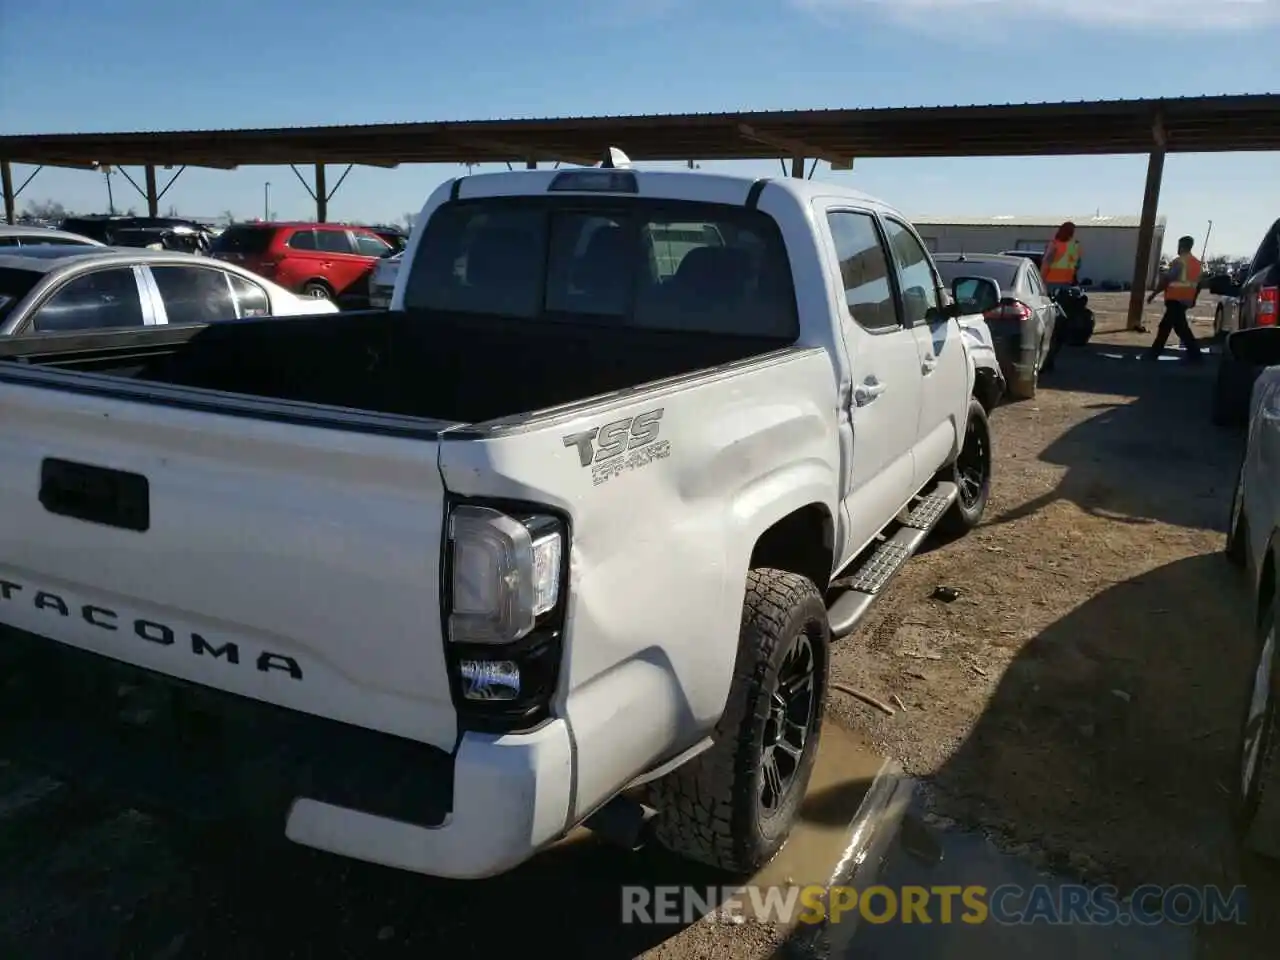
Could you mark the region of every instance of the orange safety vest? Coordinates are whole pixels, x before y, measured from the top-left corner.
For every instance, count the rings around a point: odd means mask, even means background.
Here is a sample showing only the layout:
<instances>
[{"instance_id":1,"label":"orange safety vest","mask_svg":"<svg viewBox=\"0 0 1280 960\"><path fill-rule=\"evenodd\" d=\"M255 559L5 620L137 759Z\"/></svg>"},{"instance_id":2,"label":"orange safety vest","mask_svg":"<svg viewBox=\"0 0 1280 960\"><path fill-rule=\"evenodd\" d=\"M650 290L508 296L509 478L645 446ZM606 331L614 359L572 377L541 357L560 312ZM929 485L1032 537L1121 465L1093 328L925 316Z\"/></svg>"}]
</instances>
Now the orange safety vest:
<instances>
[{"instance_id":1,"label":"orange safety vest","mask_svg":"<svg viewBox=\"0 0 1280 960\"><path fill-rule=\"evenodd\" d=\"M1175 260L1181 264L1179 279L1168 284L1165 291L1165 302L1171 301L1193 305L1197 299L1198 285L1202 270L1201 262L1191 254L1180 254Z\"/></svg>"},{"instance_id":2,"label":"orange safety vest","mask_svg":"<svg viewBox=\"0 0 1280 960\"><path fill-rule=\"evenodd\" d=\"M1046 284L1070 284L1075 282L1075 275L1080 259L1080 243L1074 238L1066 242L1055 240L1049 242L1042 264L1042 278Z\"/></svg>"}]
</instances>

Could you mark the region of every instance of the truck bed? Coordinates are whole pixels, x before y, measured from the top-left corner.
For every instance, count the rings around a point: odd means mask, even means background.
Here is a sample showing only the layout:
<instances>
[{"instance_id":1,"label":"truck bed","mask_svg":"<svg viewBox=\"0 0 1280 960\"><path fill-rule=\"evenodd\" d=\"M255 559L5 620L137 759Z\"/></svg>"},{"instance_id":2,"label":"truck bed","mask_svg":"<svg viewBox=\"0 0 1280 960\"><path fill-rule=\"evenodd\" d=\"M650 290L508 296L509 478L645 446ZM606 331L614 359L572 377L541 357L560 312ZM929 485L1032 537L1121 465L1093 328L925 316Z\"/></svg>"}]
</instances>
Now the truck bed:
<instances>
[{"instance_id":1,"label":"truck bed","mask_svg":"<svg viewBox=\"0 0 1280 960\"><path fill-rule=\"evenodd\" d=\"M621 325L540 323L473 316L370 311L297 318L258 318L198 327L102 331L14 338L0 342L0 359L167 385L216 390L255 397L333 406L382 414L460 423L477 423L508 418L760 355L790 345L779 339L640 329Z\"/></svg>"}]
</instances>

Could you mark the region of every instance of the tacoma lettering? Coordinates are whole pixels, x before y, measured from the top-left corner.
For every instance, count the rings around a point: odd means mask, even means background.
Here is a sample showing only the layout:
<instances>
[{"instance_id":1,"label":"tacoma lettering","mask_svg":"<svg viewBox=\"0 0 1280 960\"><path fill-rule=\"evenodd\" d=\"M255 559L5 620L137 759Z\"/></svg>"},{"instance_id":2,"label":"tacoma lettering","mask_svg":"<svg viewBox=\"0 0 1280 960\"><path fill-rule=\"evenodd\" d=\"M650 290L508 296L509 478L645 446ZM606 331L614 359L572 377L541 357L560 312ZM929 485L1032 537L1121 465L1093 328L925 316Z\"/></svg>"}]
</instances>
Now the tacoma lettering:
<instances>
[{"instance_id":1,"label":"tacoma lettering","mask_svg":"<svg viewBox=\"0 0 1280 960\"><path fill-rule=\"evenodd\" d=\"M122 624L138 639L159 645L189 648L192 655L212 658L233 665L242 664L241 650L237 643L230 641L217 643L198 633L185 634L164 623L144 618L131 618L109 608L93 604L77 604L58 594L47 590L31 590L27 585L0 578L0 601L15 603L30 602L34 609L43 611L52 616L69 617L76 615L86 623L102 631L119 633ZM266 673L279 672L297 680L303 680L303 670L295 658L269 651L261 651L249 659L256 670Z\"/></svg>"}]
</instances>

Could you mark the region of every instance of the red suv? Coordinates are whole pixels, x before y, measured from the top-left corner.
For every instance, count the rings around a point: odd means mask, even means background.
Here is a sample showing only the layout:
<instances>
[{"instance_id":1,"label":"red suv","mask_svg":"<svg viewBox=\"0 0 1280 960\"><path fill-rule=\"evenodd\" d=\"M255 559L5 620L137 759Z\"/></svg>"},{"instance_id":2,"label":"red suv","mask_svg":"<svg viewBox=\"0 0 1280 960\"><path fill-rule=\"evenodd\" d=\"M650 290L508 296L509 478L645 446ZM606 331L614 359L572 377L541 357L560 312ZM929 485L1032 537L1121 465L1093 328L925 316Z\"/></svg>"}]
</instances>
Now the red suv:
<instances>
[{"instance_id":1,"label":"red suv","mask_svg":"<svg viewBox=\"0 0 1280 960\"><path fill-rule=\"evenodd\" d=\"M362 297L367 294L368 277L377 261L394 249L369 229L338 224L314 223L263 223L233 224L212 242L210 253L213 257L238 264L298 294L333 301Z\"/></svg>"}]
</instances>

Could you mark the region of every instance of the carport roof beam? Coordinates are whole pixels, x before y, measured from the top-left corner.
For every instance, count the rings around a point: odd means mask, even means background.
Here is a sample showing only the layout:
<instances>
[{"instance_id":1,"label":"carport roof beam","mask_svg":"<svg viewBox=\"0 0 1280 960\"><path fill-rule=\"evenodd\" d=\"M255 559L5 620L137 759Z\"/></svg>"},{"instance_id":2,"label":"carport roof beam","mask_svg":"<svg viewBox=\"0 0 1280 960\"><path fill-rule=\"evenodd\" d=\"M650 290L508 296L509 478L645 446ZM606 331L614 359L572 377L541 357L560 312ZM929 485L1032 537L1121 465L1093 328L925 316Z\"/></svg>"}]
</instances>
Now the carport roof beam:
<instances>
[{"instance_id":1,"label":"carport roof beam","mask_svg":"<svg viewBox=\"0 0 1280 960\"><path fill-rule=\"evenodd\" d=\"M532 159L592 165L612 146L622 148L633 161L763 159L797 155L830 158L1148 154L1153 146L1152 118L1160 112L1167 153L1280 150L1280 94L1253 95L1057 103L525 119L261 129L0 136L0 157L12 162L52 165L184 164L228 169L250 164L379 163L497 163ZM779 149L783 143L805 149ZM757 136L743 136L744 126Z\"/></svg>"},{"instance_id":2,"label":"carport roof beam","mask_svg":"<svg viewBox=\"0 0 1280 960\"><path fill-rule=\"evenodd\" d=\"M739 124L738 130L743 138L776 148L782 156L817 158L826 161L836 167L843 167L847 169L852 166L852 158L824 150L805 142L758 130L747 124Z\"/></svg>"}]
</instances>

